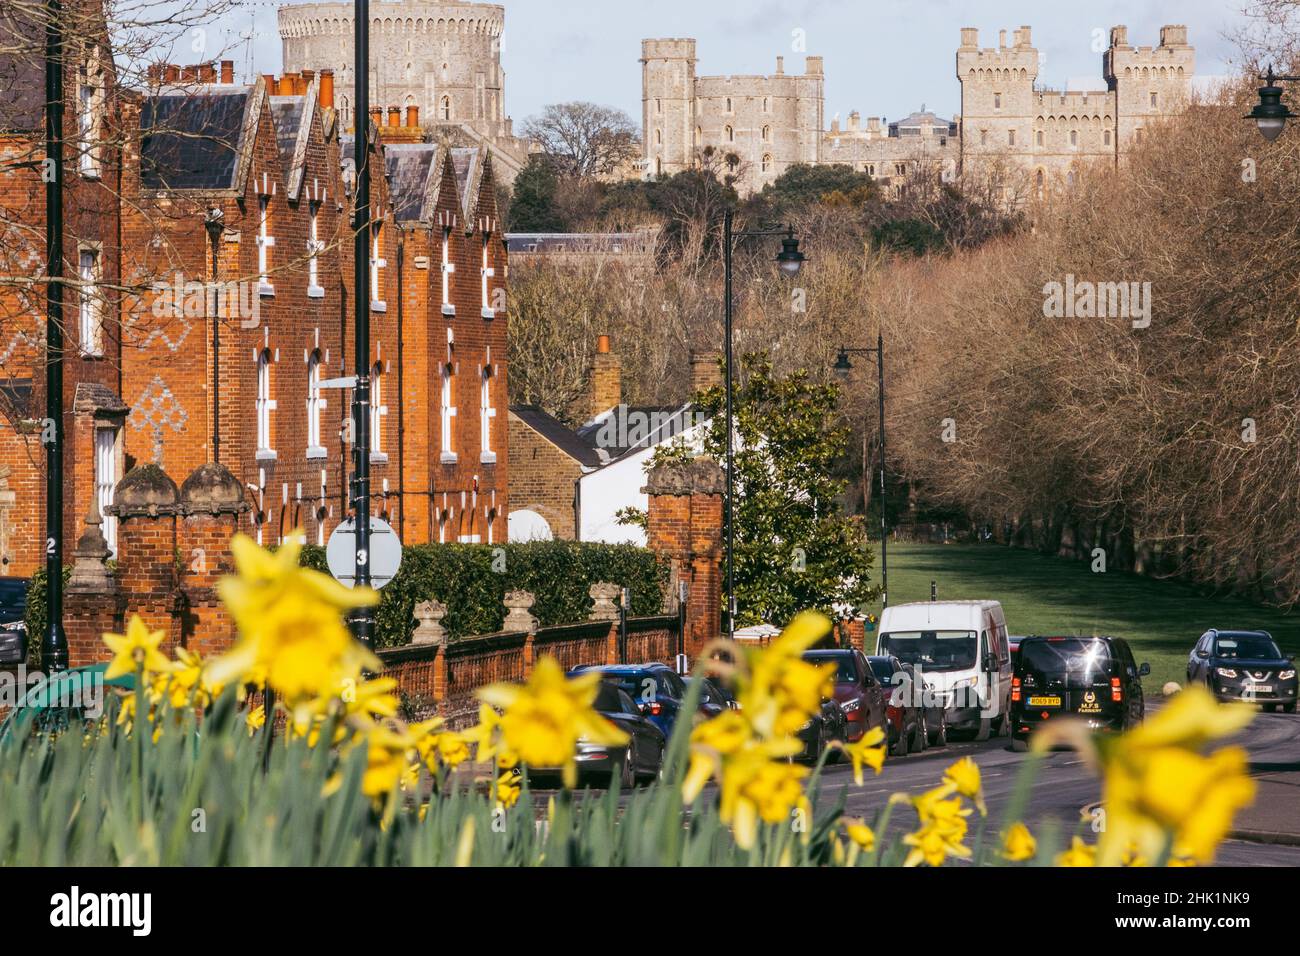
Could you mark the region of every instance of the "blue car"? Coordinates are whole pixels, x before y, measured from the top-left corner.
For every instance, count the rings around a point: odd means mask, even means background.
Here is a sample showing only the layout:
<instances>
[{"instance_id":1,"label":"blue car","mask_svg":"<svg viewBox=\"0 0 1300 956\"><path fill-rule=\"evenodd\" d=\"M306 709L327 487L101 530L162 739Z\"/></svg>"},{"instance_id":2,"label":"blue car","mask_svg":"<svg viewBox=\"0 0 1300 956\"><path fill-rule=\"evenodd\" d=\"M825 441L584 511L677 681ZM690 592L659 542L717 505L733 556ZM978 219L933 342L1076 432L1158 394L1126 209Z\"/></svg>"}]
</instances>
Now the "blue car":
<instances>
[{"instance_id":1,"label":"blue car","mask_svg":"<svg viewBox=\"0 0 1300 956\"><path fill-rule=\"evenodd\" d=\"M575 668L569 672L569 677L598 670L608 682L615 684L630 696L645 716L669 738L687 692L685 682L671 667L660 663L618 665L587 665Z\"/></svg>"}]
</instances>

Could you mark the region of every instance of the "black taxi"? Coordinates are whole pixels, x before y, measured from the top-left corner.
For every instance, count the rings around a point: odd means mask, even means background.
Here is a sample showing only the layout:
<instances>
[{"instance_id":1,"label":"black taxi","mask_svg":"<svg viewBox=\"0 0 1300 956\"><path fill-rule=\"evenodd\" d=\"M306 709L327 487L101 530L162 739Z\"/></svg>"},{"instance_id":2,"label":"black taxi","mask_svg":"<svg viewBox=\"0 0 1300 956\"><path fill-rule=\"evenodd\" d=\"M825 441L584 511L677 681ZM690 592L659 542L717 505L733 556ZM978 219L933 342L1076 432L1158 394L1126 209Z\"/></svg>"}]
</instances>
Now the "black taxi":
<instances>
[{"instance_id":1,"label":"black taxi","mask_svg":"<svg viewBox=\"0 0 1300 956\"><path fill-rule=\"evenodd\" d=\"M1057 636L1033 636L1021 640L1013 673L1010 700L1013 750L1025 750L1030 735L1042 723L1065 716L1083 720L1092 728L1100 730L1123 730L1142 722L1145 707L1141 678L1151 672L1148 663L1136 664L1130 647L1125 639L1113 637Z\"/></svg>"}]
</instances>

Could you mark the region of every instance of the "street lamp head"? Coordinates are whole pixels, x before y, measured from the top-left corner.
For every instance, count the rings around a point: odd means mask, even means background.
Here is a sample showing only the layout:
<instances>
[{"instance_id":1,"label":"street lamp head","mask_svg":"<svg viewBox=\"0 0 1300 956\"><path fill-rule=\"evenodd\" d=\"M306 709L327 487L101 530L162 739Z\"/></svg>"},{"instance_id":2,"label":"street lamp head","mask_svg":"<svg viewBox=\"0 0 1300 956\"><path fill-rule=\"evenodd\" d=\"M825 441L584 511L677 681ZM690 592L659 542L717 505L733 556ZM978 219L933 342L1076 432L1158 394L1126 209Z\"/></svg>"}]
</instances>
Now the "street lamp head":
<instances>
[{"instance_id":1,"label":"street lamp head","mask_svg":"<svg viewBox=\"0 0 1300 956\"><path fill-rule=\"evenodd\" d=\"M799 249L799 240L794 236L793 229L789 228L786 237L782 239L782 249L777 255L775 260L783 273L791 278L797 275L806 257Z\"/></svg>"},{"instance_id":2,"label":"street lamp head","mask_svg":"<svg viewBox=\"0 0 1300 956\"><path fill-rule=\"evenodd\" d=\"M847 379L853 367L847 352L841 349L837 357L833 370L836 375L842 379Z\"/></svg>"},{"instance_id":3,"label":"street lamp head","mask_svg":"<svg viewBox=\"0 0 1300 956\"><path fill-rule=\"evenodd\" d=\"M211 241L214 245L223 233L224 229L224 211L219 207L211 207L206 211L204 219L204 225Z\"/></svg>"},{"instance_id":4,"label":"street lamp head","mask_svg":"<svg viewBox=\"0 0 1300 956\"><path fill-rule=\"evenodd\" d=\"M1246 118L1254 120L1260 132L1268 142L1275 141L1283 131L1286 121L1295 117L1281 100L1283 89L1275 84L1271 67L1266 78L1266 85L1259 89L1259 102Z\"/></svg>"}]
</instances>

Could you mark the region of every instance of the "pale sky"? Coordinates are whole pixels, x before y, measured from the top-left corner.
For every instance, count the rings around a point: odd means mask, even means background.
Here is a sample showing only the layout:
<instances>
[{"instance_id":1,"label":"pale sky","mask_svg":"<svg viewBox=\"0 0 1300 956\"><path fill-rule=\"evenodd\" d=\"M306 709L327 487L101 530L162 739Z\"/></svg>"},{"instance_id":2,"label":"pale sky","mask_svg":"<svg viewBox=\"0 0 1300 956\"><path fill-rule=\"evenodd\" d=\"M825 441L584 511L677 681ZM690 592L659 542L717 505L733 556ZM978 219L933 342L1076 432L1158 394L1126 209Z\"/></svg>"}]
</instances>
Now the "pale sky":
<instances>
[{"instance_id":1,"label":"pale sky","mask_svg":"<svg viewBox=\"0 0 1300 956\"><path fill-rule=\"evenodd\" d=\"M1245 0L1076 0L672 0L502 0L506 10L505 50L507 111L518 123L550 103L584 99L623 109L640 123L640 40L652 37L695 37L700 75L773 72L777 55L785 55L787 73L802 72L804 53L795 49L795 31L804 31L807 53L825 57L827 123L856 109L865 116L901 117L923 105L945 116L959 110L959 88L955 76L955 54L961 26L979 27L981 47L996 47L999 30L1031 25L1034 44L1046 57L1038 82L1047 87L1102 89L1101 54L1092 47L1114 25L1127 24L1131 45L1157 45L1161 24L1184 23L1197 53L1197 75L1219 76L1232 72L1233 46L1225 35L1244 22L1240 9ZM247 0L242 13L213 24L241 72L251 60L253 73L280 73L281 60L274 0Z\"/></svg>"}]
</instances>

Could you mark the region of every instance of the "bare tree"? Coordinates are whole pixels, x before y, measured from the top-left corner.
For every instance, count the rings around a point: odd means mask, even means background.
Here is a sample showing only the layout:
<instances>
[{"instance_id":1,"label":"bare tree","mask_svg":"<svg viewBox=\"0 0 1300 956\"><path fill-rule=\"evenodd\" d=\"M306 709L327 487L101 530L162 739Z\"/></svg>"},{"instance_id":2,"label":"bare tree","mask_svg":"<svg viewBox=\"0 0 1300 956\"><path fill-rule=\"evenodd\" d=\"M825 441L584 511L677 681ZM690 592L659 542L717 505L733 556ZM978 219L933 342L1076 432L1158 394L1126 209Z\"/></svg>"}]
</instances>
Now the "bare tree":
<instances>
[{"instance_id":1,"label":"bare tree","mask_svg":"<svg viewBox=\"0 0 1300 956\"><path fill-rule=\"evenodd\" d=\"M556 164L557 169L564 174L576 177L607 177L638 154L639 138L636 126L628 115L621 110L587 102L570 102L546 106L540 116L528 118L522 126L522 135L539 143L544 151Z\"/></svg>"}]
</instances>

